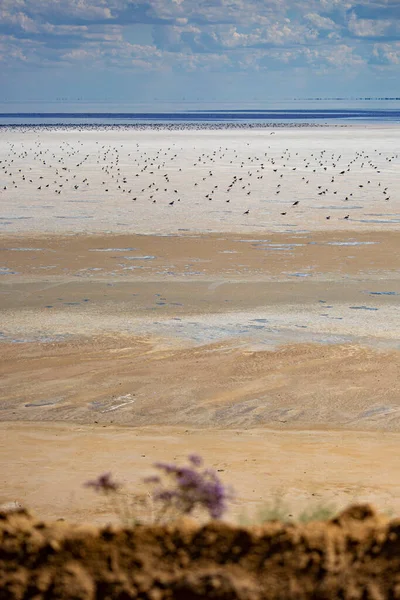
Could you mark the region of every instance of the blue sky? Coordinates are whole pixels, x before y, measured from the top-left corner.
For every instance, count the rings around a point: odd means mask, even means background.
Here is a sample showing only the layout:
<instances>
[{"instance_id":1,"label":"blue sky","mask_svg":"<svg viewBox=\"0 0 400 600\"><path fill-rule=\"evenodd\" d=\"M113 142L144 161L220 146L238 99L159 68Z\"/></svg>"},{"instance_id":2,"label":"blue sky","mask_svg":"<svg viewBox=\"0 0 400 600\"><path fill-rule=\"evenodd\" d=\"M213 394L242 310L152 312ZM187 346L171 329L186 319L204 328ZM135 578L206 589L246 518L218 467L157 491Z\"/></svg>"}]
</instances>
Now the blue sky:
<instances>
[{"instance_id":1,"label":"blue sky","mask_svg":"<svg viewBox=\"0 0 400 600\"><path fill-rule=\"evenodd\" d=\"M192 102L237 104L316 96L400 96L400 0L255 0L0 0L0 102L53 102L63 98L68 102L150 104Z\"/></svg>"}]
</instances>

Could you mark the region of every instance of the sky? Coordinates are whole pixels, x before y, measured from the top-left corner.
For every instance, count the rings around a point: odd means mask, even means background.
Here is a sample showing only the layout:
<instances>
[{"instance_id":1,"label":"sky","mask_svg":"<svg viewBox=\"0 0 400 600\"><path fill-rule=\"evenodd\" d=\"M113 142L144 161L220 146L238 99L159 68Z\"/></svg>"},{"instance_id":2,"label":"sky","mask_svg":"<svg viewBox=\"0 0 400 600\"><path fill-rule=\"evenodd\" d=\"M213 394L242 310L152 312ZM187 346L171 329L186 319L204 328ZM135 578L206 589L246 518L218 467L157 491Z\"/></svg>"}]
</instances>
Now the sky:
<instances>
[{"instance_id":1,"label":"sky","mask_svg":"<svg viewBox=\"0 0 400 600\"><path fill-rule=\"evenodd\" d=\"M160 105L193 103L201 107L214 103L231 105L277 103L290 99L315 97L400 96L400 0L239 0L0 0L0 103L19 104L52 103L75 104Z\"/></svg>"}]
</instances>

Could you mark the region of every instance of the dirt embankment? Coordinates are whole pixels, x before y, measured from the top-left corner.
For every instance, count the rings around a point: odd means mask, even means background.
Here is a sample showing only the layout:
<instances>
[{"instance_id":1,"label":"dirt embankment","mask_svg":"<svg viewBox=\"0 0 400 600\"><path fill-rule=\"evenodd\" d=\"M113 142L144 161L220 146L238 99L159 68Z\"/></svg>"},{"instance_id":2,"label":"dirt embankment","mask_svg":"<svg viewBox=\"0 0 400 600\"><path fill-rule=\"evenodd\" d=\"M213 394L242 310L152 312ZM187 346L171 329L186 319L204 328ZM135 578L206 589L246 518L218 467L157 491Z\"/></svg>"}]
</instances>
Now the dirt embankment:
<instances>
[{"instance_id":1,"label":"dirt embankment","mask_svg":"<svg viewBox=\"0 0 400 600\"><path fill-rule=\"evenodd\" d=\"M191 521L164 526L138 526L130 530L111 527L101 529L91 526L78 527L64 522L43 523L24 511L0 514L0 600L93 600L168 599L185 600L218 599L222 600L317 599L339 598L346 599L400 599L400 520L390 520L378 516L367 504L350 508L330 522L304 525L289 525L276 522L253 528L243 528L216 522L203 526Z\"/></svg>"}]
</instances>

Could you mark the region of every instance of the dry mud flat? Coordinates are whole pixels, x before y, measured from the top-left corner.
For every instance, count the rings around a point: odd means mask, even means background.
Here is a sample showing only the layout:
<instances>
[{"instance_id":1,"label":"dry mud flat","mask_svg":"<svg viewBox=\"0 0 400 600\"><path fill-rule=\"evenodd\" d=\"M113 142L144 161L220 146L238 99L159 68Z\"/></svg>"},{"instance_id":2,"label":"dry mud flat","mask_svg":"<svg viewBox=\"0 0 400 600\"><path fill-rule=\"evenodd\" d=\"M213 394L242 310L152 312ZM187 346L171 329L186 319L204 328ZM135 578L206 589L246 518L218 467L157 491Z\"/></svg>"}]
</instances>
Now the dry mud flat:
<instances>
[{"instance_id":1,"label":"dry mud flat","mask_svg":"<svg viewBox=\"0 0 400 600\"><path fill-rule=\"evenodd\" d=\"M243 235L175 236L170 237L131 235L85 236L4 236L1 254L11 271L0 282L0 305L3 316L0 366L2 377L3 399L1 415L3 421L61 421L139 426L180 426L210 428L240 428L251 427L359 429L396 431L400 430L398 324L400 294L398 236L396 232L343 233L327 234L316 232L305 235L272 234L255 238Z\"/></svg>"},{"instance_id":2,"label":"dry mud flat","mask_svg":"<svg viewBox=\"0 0 400 600\"><path fill-rule=\"evenodd\" d=\"M400 599L400 520L380 519L368 505L353 506L330 522L305 525L286 525L277 522L255 528L240 528L214 522L203 527L190 521L166 526L137 526L132 529L81 527L40 521L23 512L7 515L0 513L0 597L9 600L21 600L26 598L62 600L207 600L296 600L341 598L345 600Z\"/></svg>"},{"instance_id":3,"label":"dry mud flat","mask_svg":"<svg viewBox=\"0 0 400 600\"><path fill-rule=\"evenodd\" d=\"M43 516L105 523L114 518L110 508L82 492L82 482L108 469L136 486L156 459L182 460L192 451L201 451L207 464L219 470L239 493L233 516L247 509L251 514L276 495L284 496L291 513L318 501L342 507L355 500L371 502L381 509L400 511L396 456L400 432L398 324L399 293L398 232L340 232L330 233L247 235L148 236L129 234L51 236L26 234L3 236L1 254L10 271L2 276L0 302L3 318L0 368L2 381L1 428L1 458L5 474L0 502L18 501Z\"/></svg>"},{"instance_id":4,"label":"dry mud flat","mask_svg":"<svg viewBox=\"0 0 400 600\"><path fill-rule=\"evenodd\" d=\"M283 491L291 507L302 508L315 498L345 506L354 499L371 502L383 509L399 510L397 451L400 433L399 352L399 228L398 127L336 130L260 132L194 132L10 131L0 142L0 212L1 408L2 502L19 501L43 517L107 523L112 517L109 507L83 496L81 482L108 469L136 485L157 459L180 460L197 449L239 492L236 516L245 505L253 512L274 494Z\"/></svg>"},{"instance_id":5,"label":"dry mud flat","mask_svg":"<svg viewBox=\"0 0 400 600\"><path fill-rule=\"evenodd\" d=\"M121 129L114 131L56 128L50 131L17 129L9 132L0 139L0 230L6 233L122 232L130 233L235 232L286 232L350 230L398 230L400 219L398 204L399 183L398 172L400 159L398 149L399 125L378 128L364 127L302 129L285 128L275 132L250 130L232 131L134 131Z\"/></svg>"},{"instance_id":6,"label":"dry mud flat","mask_svg":"<svg viewBox=\"0 0 400 600\"><path fill-rule=\"evenodd\" d=\"M293 522L305 511L321 513L322 506L332 514L354 502L369 503L390 514L400 514L400 482L398 476L398 456L399 434L379 431L338 431L328 427L317 430L285 430L286 424L281 424L281 430L262 428L239 428L205 429L162 426L146 427L116 426L105 421L92 425L81 425L74 423L5 422L0 425L0 443L4 476L0 496L0 503L18 502L45 520L64 518L76 523L119 523L115 505L82 485L107 470L124 486L124 494L133 514L148 521L151 511L142 509L136 500L138 495L148 493L142 478L155 474L154 463L164 461L180 465L186 464L188 454L200 452L206 466L214 469L225 484L233 487L234 499L230 503L227 518L233 522L257 522L260 514L278 507L282 517Z\"/></svg>"}]
</instances>

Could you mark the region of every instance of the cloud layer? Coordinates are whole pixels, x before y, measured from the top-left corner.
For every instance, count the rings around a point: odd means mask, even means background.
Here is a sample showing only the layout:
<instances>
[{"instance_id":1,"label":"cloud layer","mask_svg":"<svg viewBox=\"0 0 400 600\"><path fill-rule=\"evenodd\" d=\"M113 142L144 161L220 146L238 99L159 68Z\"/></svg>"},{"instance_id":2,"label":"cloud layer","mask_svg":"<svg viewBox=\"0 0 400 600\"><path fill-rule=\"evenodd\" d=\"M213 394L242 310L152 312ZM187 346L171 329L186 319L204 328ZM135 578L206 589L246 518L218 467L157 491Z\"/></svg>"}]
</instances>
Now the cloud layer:
<instances>
[{"instance_id":1,"label":"cloud layer","mask_svg":"<svg viewBox=\"0 0 400 600\"><path fill-rule=\"evenodd\" d=\"M0 69L10 72L56 69L116 70L140 74L159 73L179 74L186 73L252 73L258 76L285 71L296 73L303 71L310 76L336 76L340 73L370 76L374 73L386 72L389 77L400 76L400 2L396 0L310 0L300 2L291 0L0 0Z\"/></svg>"}]
</instances>

